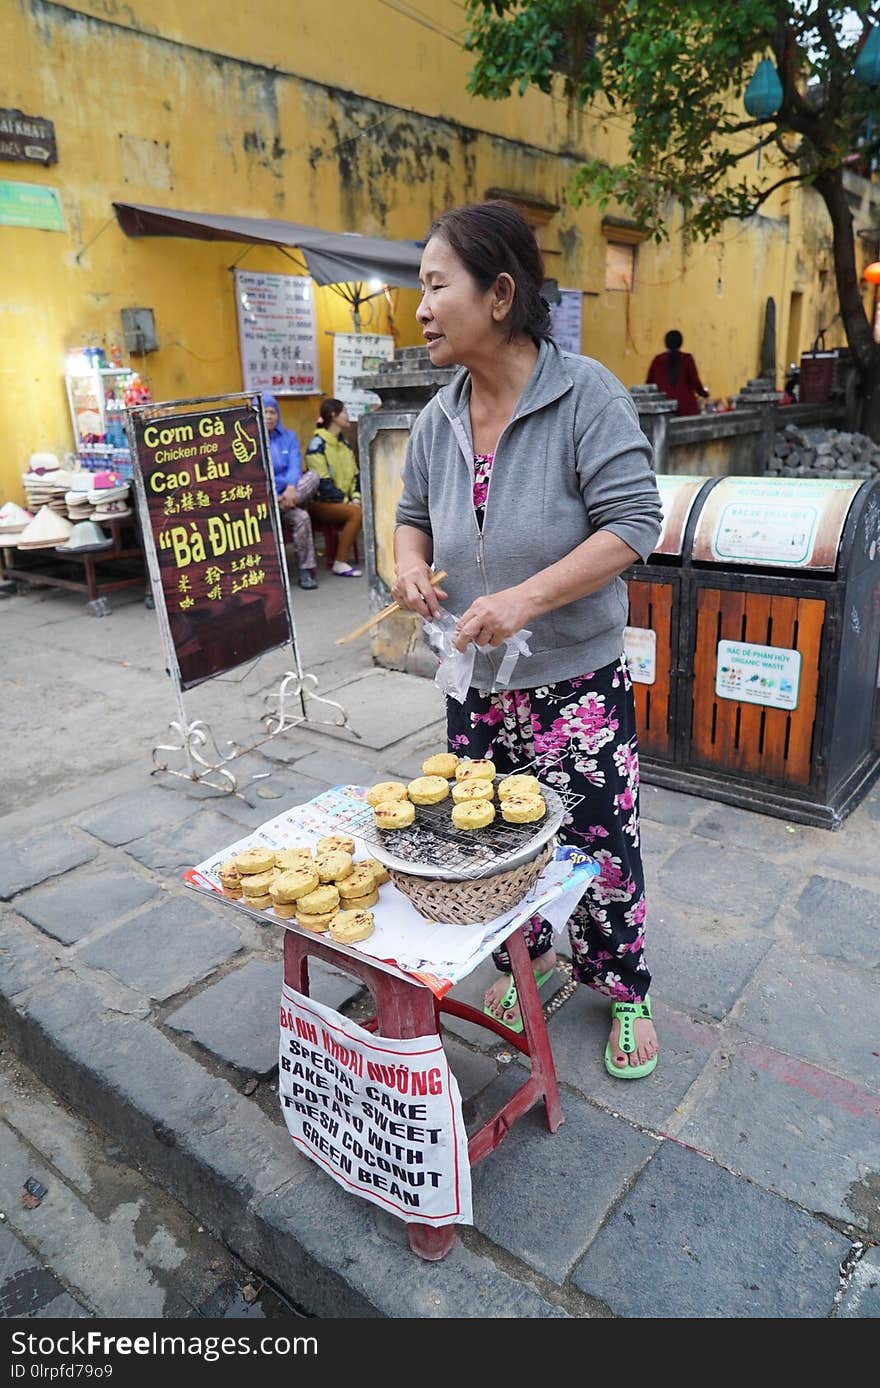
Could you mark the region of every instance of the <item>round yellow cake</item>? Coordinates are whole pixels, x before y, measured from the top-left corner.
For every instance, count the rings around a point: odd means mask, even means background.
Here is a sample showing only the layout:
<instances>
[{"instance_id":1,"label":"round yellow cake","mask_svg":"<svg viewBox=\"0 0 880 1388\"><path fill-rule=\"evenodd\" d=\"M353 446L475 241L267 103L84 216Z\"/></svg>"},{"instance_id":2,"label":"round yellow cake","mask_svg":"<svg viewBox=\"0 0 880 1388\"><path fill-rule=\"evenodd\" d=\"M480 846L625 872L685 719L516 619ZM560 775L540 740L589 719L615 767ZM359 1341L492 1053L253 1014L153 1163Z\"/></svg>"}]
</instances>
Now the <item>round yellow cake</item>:
<instances>
[{"instance_id":1,"label":"round yellow cake","mask_svg":"<svg viewBox=\"0 0 880 1388\"><path fill-rule=\"evenodd\" d=\"M281 872L271 885L269 891L273 900L283 903L292 902L314 890L319 886L320 880L318 875L317 868L298 867Z\"/></svg>"},{"instance_id":2,"label":"round yellow cake","mask_svg":"<svg viewBox=\"0 0 880 1388\"><path fill-rule=\"evenodd\" d=\"M505 799L501 801L501 808L502 818L509 823L518 823L522 824L536 822L546 814L546 803L541 795L510 795Z\"/></svg>"},{"instance_id":3,"label":"round yellow cake","mask_svg":"<svg viewBox=\"0 0 880 1388\"><path fill-rule=\"evenodd\" d=\"M220 882L223 887L240 888L240 874L235 864L235 860L232 859L222 863L218 870L218 875Z\"/></svg>"},{"instance_id":4,"label":"round yellow cake","mask_svg":"<svg viewBox=\"0 0 880 1388\"><path fill-rule=\"evenodd\" d=\"M498 789L499 799L503 800L512 795L541 795L540 784L535 776L522 774L515 774L505 778L499 782Z\"/></svg>"},{"instance_id":5,"label":"round yellow cake","mask_svg":"<svg viewBox=\"0 0 880 1388\"><path fill-rule=\"evenodd\" d=\"M276 861L276 866L282 870L286 870L304 866L310 866L314 868L314 858L311 851L308 847L297 847L290 849L278 850L275 855Z\"/></svg>"},{"instance_id":6,"label":"round yellow cake","mask_svg":"<svg viewBox=\"0 0 880 1388\"><path fill-rule=\"evenodd\" d=\"M369 863L357 863L347 877L338 881L337 888L340 898L357 897L366 895L376 887L375 873Z\"/></svg>"},{"instance_id":7,"label":"round yellow cake","mask_svg":"<svg viewBox=\"0 0 880 1388\"><path fill-rule=\"evenodd\" d=\"M472 777L494 779L496 772L495 763L488 759L462 760L457 767L455 773L456 780L461 781Z\"/></svg>"},{"instance_id":8,"label":"round yellow cake","mask_svg":"<svg viewBox=\"0 0 880 1388\"><path fill-rule=\"evenodd\" d=\"M374 927L374 919L372 914L369 910L350 909L337 912L330 922L330 932L333 938L344 944L352 944L364 939L373 933Z\"/></svg>"},{"instance_id":9,"label":"round yellow cake","mask_svg":"<svg viewBox=\"0 0 880 1388\"><path fill-rule=\"evenodd\" d=\"M316 914L324 914L338 909L340 900L339 892L336 886L328 883L320 886L296 900L296 910L309 915Z\"/></svg>"},{"instance_id":10,"label":"round yellow cake","mask_svg":"<svg viewBox=\"0 0 880 1388\"><path fill-rule=\"evenodd\" d=\"M374 858L369 858L360 863L356 863L355 868L362 866L369 866L373 873L375 884L377 888L390 880L390 874L384 865L378 860Z\"/></svg>"},{"instance_id":11,"label":"round yellow cake","mask_svg":"<svg viewBox=\"0 0 880 1388\"><path fill-rule=\"evenodd\" d=\"M452 820L458 829L473 830L486 827L495 820L495 806L490 800L480 799L454 805L452 811Z\"/></svg>"},{"instance_id":12,"label":"round yellow cake","mask_svg":"<svg viewBox=\"0 0 880 1388\"><path fill-rule=\"evenodd\" d=\"M444 777L427 775L414 779L407 787L407 796L415 804L421 804L425 805L437 803L446 798L449 793L449 783Z\"/></svg>"},{"instance_id":13,"label":"round yellow cake","mask_svg":"<svg viewBox=\"0 0 880 1388\"><path fill-rule=\"evenodd\" d=\"M351 873L353 866L353 859L351 854L345 851L337 849L320 855L317 859L317 871L321 882L325 883L341 881Z\"/></svg>"},{"instance_id":14,"label":"round yellow cake","mask_svg":"<svg viewBox=\"0 0 880 1388\"><path fill-rule=\"evenodd\" d=\"M238 854L232 860L241 875L254 875L270 870L275 864L275 851L265 848L253 847Z\"/></svg>"},{"instance_id":15,"label":"round yellow cake","mask_svg":"<svg viewBox=\"0 0 880 1388\"><path fill-rule=\"evenodd\" d=\"M377 827L382 830L390 830L400 828L412 824L415 819L415 805L407 799L403 800L382 801L374 807L374 821Z\"/></svg>"},{"instance_id":16,"label":"round yellow cake","mask_svg":"<svg viewBox=\"0 0 880 1388\"><path fill-rule=\"evenodd\" d=\"M456 804L483 799L488 800L494 800L494 786L492 781L485 778L473 777L455 783L452 788L452 798Z\"/></svg>"},{"instance_id":17,"label":"round yellow cake","mask_svg":"<svg viewBox=\"0 0 880 1388\"><path fill-rule=\"evenodd\" d=\"M458 755L451 753L446 752L429 756L422 764L422 773L427 776L441 776L448 780L454 778L459 761Z\"/></svg>"},{"instance_id":18,"label":"round yellow cake","mask_svg":"<svg viewBox=\"0 0 880 1388\"><path fill-rule=\"evenodd\" d=\"M325 853L340 850L352 855L355 851L355 842L351 837L343 834L333 834L318 840L315 851L319 857Z\"/></svg>"},{"instance_id":19,"label":"round yellow cake","mask_svg":"<svg viewBox=\"0 0 880 1388\"><path fill-rule=\"evenodd\" d=\"M406 799L407 795L406 785L399 781L388 781L379 783L369 789L366 797L369 804L374 807L385 801Z\"/></svg>"},{"instance_id":20,"label":"round yellow cake","mask_svg":"<svg viewBox=\"0 0 880 1388\"><path fill-rule=\"evenodd\" d=\"M297 924L304 929L314 933L321 933L327 930L331 921L336 913L332 912L311 915L297 910L295 917Z\"/></svg>"},{"instance_id":21,"label":"round yellow cake","mask_svg":"<svg viewBox=\"0 0 880 1388\"><path fill-rule=\"evenodd\" d=\"M241 887L245 895L249 897L256 897L268 894L277 874L274 868L261 873L243 876L240 880Z\"/></svg>"},{"instance_id":22,"label":"round yellow cake","mask_svg":"<svg viewBox=\"0 0 880 1388\"><path fill-rule=\"evenodd\" d=\"M365 910L370 908L378 902L379 894L377 889L373 888L370 892L362 896L345 898L343 909L360 910Z\"/></svg>"}]
</instances>

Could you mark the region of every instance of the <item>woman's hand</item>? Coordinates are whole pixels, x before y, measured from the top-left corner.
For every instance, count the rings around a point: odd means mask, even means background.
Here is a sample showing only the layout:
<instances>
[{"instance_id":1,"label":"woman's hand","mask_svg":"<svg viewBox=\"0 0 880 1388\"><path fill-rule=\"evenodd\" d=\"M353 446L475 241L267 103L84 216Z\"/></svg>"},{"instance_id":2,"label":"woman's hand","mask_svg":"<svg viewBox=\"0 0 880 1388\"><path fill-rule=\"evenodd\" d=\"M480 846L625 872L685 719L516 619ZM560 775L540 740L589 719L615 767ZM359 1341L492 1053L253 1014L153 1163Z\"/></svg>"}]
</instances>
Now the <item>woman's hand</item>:
<instances>
[{"instance_id":1,"label":"woman's hand","mask_svg":"<svg viewBox=\"0 0 880 1388\"><path fill-rule=\"evenodd\" d=\"M426 563L415 563L398 573L391 590L393 597L401 609L416 612L422 617L437 617L441 611L440 600L448 596L443 588L431 584L431 567Z\"/></svg>"},{"instance_id":2,"label":"woman's hand","mask_svg":"<svg viewBox=\"0 0 880 1388\"><path fill-rule=\"evenodd\" d=\"M478 598L459 619L454 645L457 650L464 651L471 641L480 646L496 647L531 620L534 612L519 586L487 596Z\"/></svg>"}]
</instances>

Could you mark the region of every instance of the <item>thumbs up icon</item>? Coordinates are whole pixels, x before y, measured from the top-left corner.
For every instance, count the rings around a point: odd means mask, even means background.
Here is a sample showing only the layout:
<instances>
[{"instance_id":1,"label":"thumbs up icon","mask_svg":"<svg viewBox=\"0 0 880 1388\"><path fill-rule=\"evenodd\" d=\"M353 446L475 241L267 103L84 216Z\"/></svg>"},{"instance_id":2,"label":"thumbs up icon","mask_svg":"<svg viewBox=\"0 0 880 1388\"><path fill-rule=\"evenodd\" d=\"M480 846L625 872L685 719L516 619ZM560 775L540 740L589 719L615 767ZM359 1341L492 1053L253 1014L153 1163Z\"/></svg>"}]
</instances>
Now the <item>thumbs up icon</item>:
<instances>
[{"instance_id":1,"label":"thumbs up icon","mask_svg":"<svg viewBox=\"0 0 880 1388\"><path fill-rule=\"evenodd\" d=\"M257 454L257 441L243 430L241 419L236 422L235 436L232 442L232 451L237 461L242 464L249 462Z\"/></svg>"}]
</instances>

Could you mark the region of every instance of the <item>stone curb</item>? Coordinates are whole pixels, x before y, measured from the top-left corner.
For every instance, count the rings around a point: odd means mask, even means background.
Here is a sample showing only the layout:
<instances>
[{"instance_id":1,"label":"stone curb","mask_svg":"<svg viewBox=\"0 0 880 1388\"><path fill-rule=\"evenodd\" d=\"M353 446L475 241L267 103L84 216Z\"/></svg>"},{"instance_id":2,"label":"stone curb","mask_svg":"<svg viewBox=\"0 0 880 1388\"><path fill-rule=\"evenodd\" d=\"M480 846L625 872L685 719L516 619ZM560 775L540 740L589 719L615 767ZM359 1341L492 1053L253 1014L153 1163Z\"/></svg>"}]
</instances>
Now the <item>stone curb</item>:
<instances>
[{"instance_id":1,"label":"stone curb","mask_svg":"<svg viewBox=\"0 0 880 1388\"><path fill-rule=\"evenodd\" d=\"M470 1316L476 1303L484 1316L542 1318L567 1317L565 1308L546 1299L533 1285L535 1273L525 1267L517 1278L459 1240L452 1254L440 1264L425 1264L410 1252L402 1225L364 1202L352 1200L292 1148L286 1131L271 1123L257 1106L175 1047L150 1021L107 1005L97 991L56 966L48 950L36 944L21 950L0 981L0 1024L7 1029L15 1052L73 1108L81 1110L123 1147L129 1160L178 1199L238 1256L310 1315L321 1317L369 1317Z\"/></svg>"}]
</instances>

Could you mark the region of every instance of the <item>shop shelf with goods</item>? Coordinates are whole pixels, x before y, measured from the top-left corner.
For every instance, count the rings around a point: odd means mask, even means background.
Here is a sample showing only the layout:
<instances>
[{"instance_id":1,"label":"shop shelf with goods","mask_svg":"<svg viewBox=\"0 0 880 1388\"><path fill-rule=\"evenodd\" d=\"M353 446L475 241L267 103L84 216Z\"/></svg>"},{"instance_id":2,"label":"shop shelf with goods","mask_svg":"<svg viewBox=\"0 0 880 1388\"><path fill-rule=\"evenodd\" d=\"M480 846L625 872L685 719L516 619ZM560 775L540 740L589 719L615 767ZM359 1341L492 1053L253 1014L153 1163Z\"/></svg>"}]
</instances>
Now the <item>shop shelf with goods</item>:
<instances>
[{"instance_id":1,"label":"shop shelf with goods","mask_svg":"<svg viewBox=\"0 0 880 1388\"><path fill-rule=\"evenodd\" d=\"M132 477L132 462L126 434L126 410L131 403L143 403L151 397L137 372L130 367L106 364L100 356L83 352L74 355L69 362L65 380L74 437L75 451L82 467L92 471L109 468L127 478Z\"/></svg>"}]
</instances>

